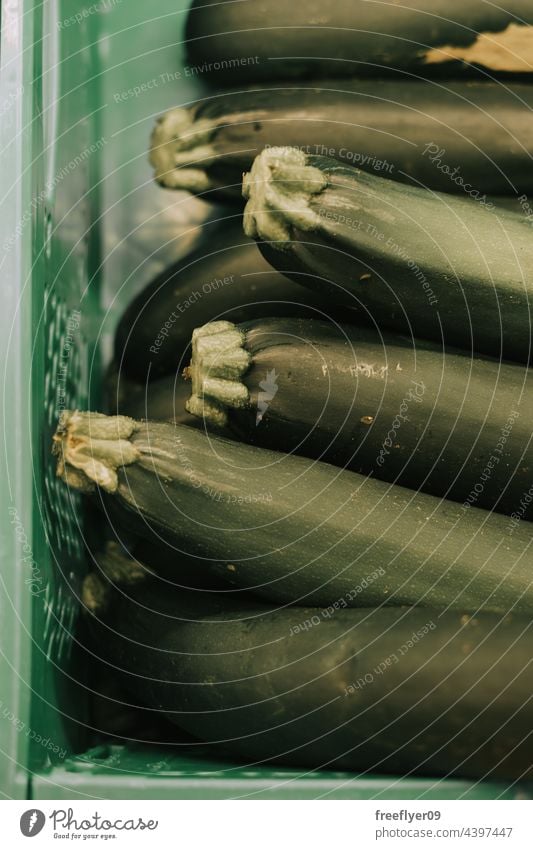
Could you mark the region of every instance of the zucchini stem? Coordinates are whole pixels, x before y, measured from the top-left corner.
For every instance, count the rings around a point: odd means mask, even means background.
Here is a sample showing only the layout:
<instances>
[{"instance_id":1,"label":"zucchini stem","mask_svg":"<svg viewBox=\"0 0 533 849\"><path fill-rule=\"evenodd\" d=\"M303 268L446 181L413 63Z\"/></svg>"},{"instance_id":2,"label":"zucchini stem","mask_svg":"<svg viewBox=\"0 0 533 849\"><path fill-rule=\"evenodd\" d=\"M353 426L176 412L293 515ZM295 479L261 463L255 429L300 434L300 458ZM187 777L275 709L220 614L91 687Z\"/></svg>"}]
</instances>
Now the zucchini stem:
<instances>
[{"instance_id":1,"label":"zucchini stem","mask_svg":"<svg viewBox=\"0 0 533 849\"><path fill-rule=\"evenodd\" d=\"M186 405L187 411L217 426L226 426L228 418L228 408L243 408L249 404L249 391L240 379L250 366L251 356L244 348L245 334L230 321L217 321L208 323L192 332L192 358L189 368L189 372L192 382L192 394Z\"/></svg>"},{"instance_id":2,"label":"zucchini stem","mask_svg":"<svg viewBox=\"0 0 533 849\"><path fill-rule=\"evenodd\" d=\"M288 242L291 238L291 225L306 231L316 229L321 219L309 206L311 198L325 189L328 184L327 177L316 167L307 165L306 153L296 148L286 147L273 147L264 150L255 159L250 172L243 177L243 195L247 200L243 218L244 231L247 236L276 242Z\"/></svg>"},{"instance_id":3,"label":"zucchini stem","mask_svg":"<svg viewBox=\"0 0 533 849\"><path fill-rule=\"evenodd\" d=\"M213 187L205 170L206 166L212 164L216 154L214 149L209 143L213 134L217 127L216 123L206 120L194 121L186 108L176 108L159 117L152 133L149 160L155 171L154 177L157 182L168 188L189 190L196 193L208 190Z\"/></svg>"},{"instance_id":4,"label":"zucchini stem","mask_svg":"<svg viewBox=\"0 0 533 849\"><path fill-rule=\"evenodd\" d=\"M132 586L143 582L153 575L153 571L125 552L123 547L113 540L108 540L102 553L95 556L95 560L102 577L113 585L126 586Z\"/></svg>"},{"instance_id":5,"label":"zucchini stem","mask_svg":"<svg viewBox=\"0 0 533 849\"><path fill-rule=\"evenodd\" d=\"M108 541L104 552L96 557L97 568L89 572L85 577L82 585L81 600L83 608L86 612L99 616L103 615L109 606L113 587L135 586L143 582L154 574L150 569L126 554L120 545L114 541Z\"/></svg>"},{"instance_id":6,"label":"zucchini stem","mask_svg":"<svg viewBox=\"0 0 533 849\"><path fill-rule=\"evenodd\" d=\"M53 453L58 457L57 474L70 486L88 493L94 489L95 484L109 492L115 492L119 486L116 471L119 467L133 463L140 457L140 452L129 440L136 427L135 420L125 416L108 416L98 413L71 411L64 411L60 417L59 424L53 439Z\"/></svg>"}]
</instances>

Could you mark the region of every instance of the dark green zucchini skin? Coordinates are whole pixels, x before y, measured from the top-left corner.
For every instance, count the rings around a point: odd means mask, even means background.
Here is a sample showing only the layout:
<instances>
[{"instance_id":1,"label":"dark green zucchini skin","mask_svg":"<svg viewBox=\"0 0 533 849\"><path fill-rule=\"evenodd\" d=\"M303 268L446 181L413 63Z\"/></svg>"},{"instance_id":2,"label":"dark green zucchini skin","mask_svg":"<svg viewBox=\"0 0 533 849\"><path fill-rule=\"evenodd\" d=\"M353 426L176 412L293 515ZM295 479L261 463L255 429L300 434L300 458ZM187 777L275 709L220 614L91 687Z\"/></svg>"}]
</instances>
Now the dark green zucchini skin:
<instances>
[{"instance_id":1,"label":"dark green zucchini skin","mask_svg":"<svg viewBox=\"0 0 533 849\"><path fill-rule=\"evenodd\" d=\"M529 0L514 0L505 4L506 8L478 0L433 0L429 9L427 0L411 0L400 5L391 0L378 4L355 0L341 0L327 5L316 0L290 8L281 0L211 3L195 0L191 7L186 27L188 74L214 80L216 85L294 77L317 77L327 75L379 74L406 70L418 77L471 75L478 69L485 76L517 72L532 73L531 61L515 62L516 51L510 47L497 62L496 51L481 47L478 35L484 32L496 41L510 24L523 30L523 52L529 54L533 12ZM435 53L431 48L447 48L447 52Z\"/></svg>"},{"instance_id":2,"label":"dark green zucchini skin","mask_svg":"<svg viewBox=\"0 0 533 849\"><path fill-rule=\"evenodd\" d=\"M108 372L105 384L105 412L110 415L124 415L138 420L147 419L154 421L164 421L204 430L205 426L201 420L187 411L185 405L190 396L191 383L180 374L172 374L143 384L132 379L123 374L119 375L113 363ZM210 429L228 438L233 437L230 428L212 426Z\"/></svg>"},{"instance_id":3,"label":"dark green zucchini skin","mask_svg":"<svg viewBox=\"0 0 533 849\"><path fill-rule=\"evenodd\" d=\"M237 599L244 593L237 589L229 588L226 582L214 572L198 567L198 560L193 557L189 557L163 541L159 542L139 536L132 543L130 547L131 556L135 561L152 570L157 574L160 587L172 593L176 590L198 592L203 595L215 589L222 599L225 594Z\"/></svg>"},{"instance_id":4,"label":"dark green zucchini skin","mask_svg":"<svg viewBox=\"0 0 533 849\"><path fill-rule=\"evenodd\" d=\"M273 761L316 768L337 767L361 771L517 779L531 776L531 622L515 617L476 616L418 608L339 610L329 616L320 608L289 608L274 610L262 605L206 594L176 593L157 585L119 597L107 623L92 622L98 652L136 698L163 713L174 723L221 752L250 762Z\"/></svg>"},{"instance_id":5,"label":"dark green zucchini skin","mask_svg":"<svg viewBox=\"0 0 533 849\"><path fill-rule=\"evenodd\" d=\"M310 298L304 288L288 280L273 269L263 258L254 241L243 235L240 216L234 216L217 227L207 226L205 235L197 249L163 272L136 297L128 307L119 323L115 338L115 361L118 371L143 383L158 377L183 371L190 357L189 343L194 328L208 321L221 318L237 321L277 313L310 315L316 313L326 317L335 311L328 307L327 299L319 294Z\"/></svg>"},{"instance_id":6,"label":"dark green zucchini skin","mask_svg":"<svg viewBox=\"0 0 533 849\"><path fill-rule=\"evenodd\" d=\"M107 415L125 415L137 419L149 419L157 421L171 421L193 427L203 426L198 419L187 412L185 404L190 394L190 383L180 374L173 374L145 383L133 379L123 372L119 373L114 361L108 369L104 382L104 409Z\"/></svg>"},{"instance_id":7,"label":"dark green zucchini skin","mask_svg":"<svg viewBox=\"0 0 533 849\"><path fill-rule=\"evenodd\" d=\"M523 83L506 86L488 82L478 83L381 80L349 79L303 82L296 86L275 86L215 93L181 111L186 116L183 147L190 151L190 165L204 171L217 195L242 203L242 173L250 170L254 158L266 147L290 145L312 154L323 154L387 178L450 193L465 194L465 189L480 200L488 194L506 195L533 191L531 115L533 90ZM182 164L171 172L172 186L179 189ZM205 143L212 149L212 158L206 157ZM197 157L192 137L197 129ZM162 184L166 184L164 172L160 177Z\"/></svg>"},{"instance_id":8,"label":"dark green zucchini skin","mask_svg":"<svg viewBox=\"0 0 533 849\"><path fill-rule=\"evenodd\" d=\"M62 422L63 441L55 449L61 458L58 473L78 487L84 483L71 477L60 465L78 445L92 461L116 455L129 464L117 468L116 478L99 494L105 497L104 507L118 528L173 545L177 551L198 558L198 566L225 577L230 584L254 591L274 601L327 606L344 597L350 606L417 605L478 610L532 614L530 550L533 542L528 523L522 522L512 527L508 517L438 499L322 463L222 439L191 428L166 423L130 422L131 437L118 444L87 441L87 424L80 435L73 424ZM112 432L117 424L111 419L103 420L86 413L92 432L99 426ZM365 580L378 569L384 571L377 581ZM72 422L84 417L70 414Z\"/></svg>"},{"instance_id":9,"label":"dark green zucchini skin","mask_svg":"<svg viewBox=\"0 0 533 849\"><path fill-rule=\"evenodd\" d=\"M533 243L531 227L524 216L505 209L491 210L480 203L411 186L402 185L325 158L305 155L311 181L316 179L317 191L309 197L307 209L298 219L290 210L283 212L283 238L273 238L264 212L254 213L253 196L263 190L263 183L254 180L254 168L247 179L250 200L243 217L248 234L255 233L265 257L280 271L346 305L358 308L381 327L500 358L529 362L531 355L531 328L530 303L533 275ZM268 183L289 198L302 188L297 170L293 179L290 164L279 177L275 165L271 169ZM277 149L285 164L292 149ZM255 163L274 154L266 150ZM268 211L275 211L276 195Z\"/></svg>"},{"instance_id":10,"label":"dark green zucchini skin","mask_svg":"<svg viewBox=\"0 0 533 849\"><path fill-rule=\"evenodd\" d=\"M509 514L515 512L530 487L533 471L533 377L528 367L468 356L461 352L417 343L400 336L381 334L369 328L337 325L310 319L275 318L249 322L238 326L244 334L243 346L252 359L241 380L249 393L249 403L242 409L229 409L229 428L245 442L325 460L345 468L436 495ZM523 518L532 518L533 507L528 505ZM261 399L267 406L261 416Z\"/></svg>"},{"instance_id":11,"label":"dark green zucchini skin","mask_svg":"<svg viewBox=\"0 0 533 849\"><path fill-rule=\"evenodd\" d=\"M149 419L155 421L166 421L198 428L203 428L202 422L196 417L187 412L185 404L190 394L190 384L180 373L160 378L145 384L138 383L122 375L118 379L118 394L113 394L105 410L112 415L125 415L137 419Z\"/></svg>"}]
</instances>

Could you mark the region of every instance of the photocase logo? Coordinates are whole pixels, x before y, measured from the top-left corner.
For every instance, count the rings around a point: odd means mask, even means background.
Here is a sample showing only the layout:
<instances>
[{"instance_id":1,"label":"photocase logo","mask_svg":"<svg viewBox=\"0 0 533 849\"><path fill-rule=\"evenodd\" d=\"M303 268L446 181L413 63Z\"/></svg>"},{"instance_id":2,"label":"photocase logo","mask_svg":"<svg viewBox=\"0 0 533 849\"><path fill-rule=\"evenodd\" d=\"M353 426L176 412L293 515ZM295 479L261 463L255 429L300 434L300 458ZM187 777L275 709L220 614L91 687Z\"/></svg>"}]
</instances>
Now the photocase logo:
<instances>
[{"instance_id":1,"label":"photocase logo","mask_svg":"<svg viewBox=\"0 0 533 849\"><path fill-rule=\"evenodd\" d=\"M273 370L267 372L266 379L260 382L259 386L261 390L258 394L258 398L256 420L256 427L261 422L268 408L270 403L274 398L278 390L278 385L276 382L277 375L274 368Z\"/></svg>"},{"instance_id":2,"label":"photocase logo","mask_svg":"<svg viewBox=\"0 0 533 849\"><path fill-rule=\"evenodd\" d=\"M20 829L23 835L27 837L33 837L40 833L45 824L46 818L44 813L38 809L30 809L23 813L20 819Z\"/></svg>"}]
</instances>

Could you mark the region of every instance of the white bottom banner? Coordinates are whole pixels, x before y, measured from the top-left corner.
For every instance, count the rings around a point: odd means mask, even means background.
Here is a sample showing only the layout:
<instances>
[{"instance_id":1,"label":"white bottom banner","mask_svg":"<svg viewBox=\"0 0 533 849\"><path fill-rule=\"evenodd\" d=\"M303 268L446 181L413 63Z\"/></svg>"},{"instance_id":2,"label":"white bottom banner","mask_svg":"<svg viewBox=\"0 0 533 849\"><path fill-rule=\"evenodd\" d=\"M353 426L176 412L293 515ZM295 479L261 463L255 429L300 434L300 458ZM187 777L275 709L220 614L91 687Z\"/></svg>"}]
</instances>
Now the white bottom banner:
<instances>
[{"instance_id":1,"label":"white bottom banner","mask_svg":"<svg viewBox=\"0 0 533 849\"><path fill-rule=\"evenodd\" d=\"M2 802L3 846L28 846L28 841L35 838L35 847L57 846L68 841L72 843L129 847L148 846L240 849L303 846L307 849L323 849L336 841L342 841L343 847L434 847L512 847L532 847L532 801L437 801L433 802L385 801L142 801L76 801L69 802L37 801L35 806L27 802L9 801Z\"/></svg>"}]
</instances>

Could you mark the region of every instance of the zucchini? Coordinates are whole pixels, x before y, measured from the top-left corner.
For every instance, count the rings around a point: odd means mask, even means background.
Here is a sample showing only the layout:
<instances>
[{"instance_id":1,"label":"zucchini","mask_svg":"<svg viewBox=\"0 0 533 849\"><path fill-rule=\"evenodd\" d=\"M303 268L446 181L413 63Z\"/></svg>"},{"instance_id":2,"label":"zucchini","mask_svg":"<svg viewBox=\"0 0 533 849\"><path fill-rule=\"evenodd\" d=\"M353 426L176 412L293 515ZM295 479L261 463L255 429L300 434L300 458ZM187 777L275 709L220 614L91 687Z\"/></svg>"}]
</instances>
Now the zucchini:
<instances>
[{"instance_id":1,"label":"zucchini","mask_svg":"<svg viewBox=\"0 0 533 849\"><path fill-rule=\"evenodd\" d=\"M185 406L190 395L190 383L184 379L182 375L178 374L160 378L144 385L131 380L121 374L118 384L119 392L109 399L105 412L112 415L124 415L137 419L149 419L155 421L167 421L194 427L202 427L202 422L187 411Z\"/></svg>"},{"instance_id":2,"label":"zucchini","mask_svg":"<svg viewBox=\"0 0 533 849\"><path fill-rule=\"evenodd\" d=\"M249 171L255 158L263 149L280 145L296 147L310 154L324 154L380 176L452 193L468 194L489 206L488 193L506 195L533 191L531 115L533 93L530 86L523 84L504 86L494 83L477 83L382 80L377 87L375 81L352 79L340 81L325 80L215 93L189 106L172 109L158 119L152 137L150 157L157 180L165 187L211 193L242 202L242 172Z\"/></svg>"},{"instance_id":3,"label":"zucchini","mask_svg":"<svg viewBox=\"0 0 533 849\"><path fill-rule=\"evenodd\" d=\"M507 0L505 7L480 0L433 0L428 10L428 0L414 0L401 4L391 0L374 4L365 0L343 0L328 5L315 0L289 8L284 0L230 0L226 2L207 3L203 0L193 0L186 25L187 65L184 70L186 76L212 80L216 85L294 77L311 77L362 74L381 75L385 72L407 71L419 77L446 76L471 76L477 72L486 77L502 74L531 74L533 70L533 10L529 0Z\"/></svg>"},{"instance_id":4,"label":"zucchini","mask_svg":"<svg viewBox=\"0 0 533 849\"><path fill-rule=\"evenodd\" d=\"M533 225L533 208L530 203L529 198L524 193L523 195L505 196L491 196L489 200L498 210L505 209L512 211L519 214L524 218L531 228Z\"/></svg>"},{"instance_id":5,"label":"zucchini","mask_svg":"<svg viewBox=\"0 0 533 849\"><path fill-rule=\"evenodd\" d=\"M198 567L198 562L196 558L188 556L166 543L161 542L157 543L152 539L147 539L140 536L133 543L130 557L134 563L141 564L155 572L166 581L169 589L176 588L190 590L216 590L223 594L232 594L237 597L242 591L229 588L227 582L214 572Z\"/></svg>"},{"instance_id":6,"label":"zucchini","mask_svg":"<svg viewBox=\"0 0 533 849\"><path fill-rule=\"evenodd\" d=\"M169 375L143 384L131 379L124 374L118 374L114 362L108 371L104 384L105 412L109 415L124 415L136 419L149 419L155 421L166 421L203 429L204 426L200 419L187 411L186 404L190 396L190 382L180 374ZM228 428L212 426L220 433L231 438L231 432Z\"/></svg>"},{"instance_id":7,"label":"zucchini","mask_svg":"<svg viewBox=\"0 0 533 849\"><path fill-rule=\"evenodd\" d=\"M186 411L185 404L190 393L190 386L180 374L170 375L154 380L149 384L138 381L118 370L113 360L104 376L102 397L104 412L108 415L127 415L137 419L148 418L153 420L172 421L194 427L198 425L198 421Z\"/></svg>"},{"instance_id":8,"label":"zucchini","mask_svg":"<svg viewBox=\"0 0 533 849\"><path fill-rule=\"evenodd\" d=\"M199 568L196 560L181 553L168 545L133 536L127 541L121 539L120 544L115 541L108 542L105 549L92 558L96 567L84 579L82 595L82 603L89 612L101 612L106 610L114 587L119 587L121 592L128 586L143 583L143 589L146 584L147 578L156 572L161 586L163 584L172 589L196 591L216 590L225 595L229 594L237 595L237 591L228 590L227 584L217 576Z\"/></svg>"},{"instance_id":9,"label":"zucchini","mask_svg":"<svg viewBox=\"0 0 533 849\"><path fill-rule=\"evenodd\" d=\"M95 650L135 699L164 714L170 721L217 749L220 755L235 755L249 762L273 761L316 768L334 767L365 771L518 779L532 776L531 750L528 742L531 731L531 622L514 616L499 617L411 608L325 611L318 608L290 608L274 610L256 603L206 594L178 593L156 582L141 591L134 589L118 596L106 620L91 620Z\"/></svg>"},{"instance_id":10,"label":"zucchini","mask_svg":"<svg viewBox=\"0 0 533 849\"><path fill-rule=\"evenodd\" d=\"M194 328L213 319L221 318L239 321L276 313L286 314L323 315L336 314L328 307L327 299L318 294L309 299L305 289L281 276L263 258L254 241L243 236L241 218L233 216L221 224L206 227L204 237L196 250L164 271L131 302L120 321L115 336L115 363L120 373L142 382L182 370L190 358L189 343Z\"/></svg>"},{"instance_id":11,"label":"zucchini","mask_svg":"<svg viewBox=\"0 0 533 849\"><path fill-rule=\"evenodd\" d=\"M144 422L92 413L64 412L54 439L54 450L58 458L58 474L68 485L90 493L98 484L105 508L117 527L172 545L178 551L197 558L199 567L226 578L228 583L260 593L271 600L304 604L329 605L342 598L353 606L418 604L478 611L533 613L529 548L533 541L527 522L512 527L507 517L437 499L326 464L210 436L192 428L166 423ZM368 575L379 569L385 572L376 582L367 582ZM237 374L243 360L237 354L233 363Z\"/></svg>"},{"instance_id":12,"label":"zucchini","mask_svg":"<svg viewBox=\"0 0 533 849\"><path fill-rule=\"evenodd\" d=\"M247 322L237 326L227 322L211 323L193 334L192 394L186 408L211 426L228 425L238 437L250 443L325 460L339 466L436 495L509 514L514 512L531 485L532 468L533 375L527 367L478 358L471 359L461 352L445 352L430 344L413 346L405 337L378 334L372 329L338 325L308 319L280 318ZM237 350L247 356L246 371L236 378L232 367ZM524 519L533 517L531 503L525 508ZM224 339L229 339L233 346L224 347ZM238 407L231 407L236 393ZM213 362L216 379L212 381Z\"/></svg>"},{"instance_id":13,"label":"zucchini","mask_svg":"<svg viewBox=\"0 0 533 849\"><path fill-rule=\"evenodd\" d=\"M248 200L244 215L245 233L258 239L265 256L283 274L293 273L298 280L340 303L358 307L371 316L377 325L493 356L528 362L531 354L531 323L529 299L532 293L533 269L533 238L526 218L509 210L490 210L476 202L386 180L327 158L308 155L291 147L266 150L256 158L251 172L244 177L243 190Z\"/></svg>"}]
</instances>

